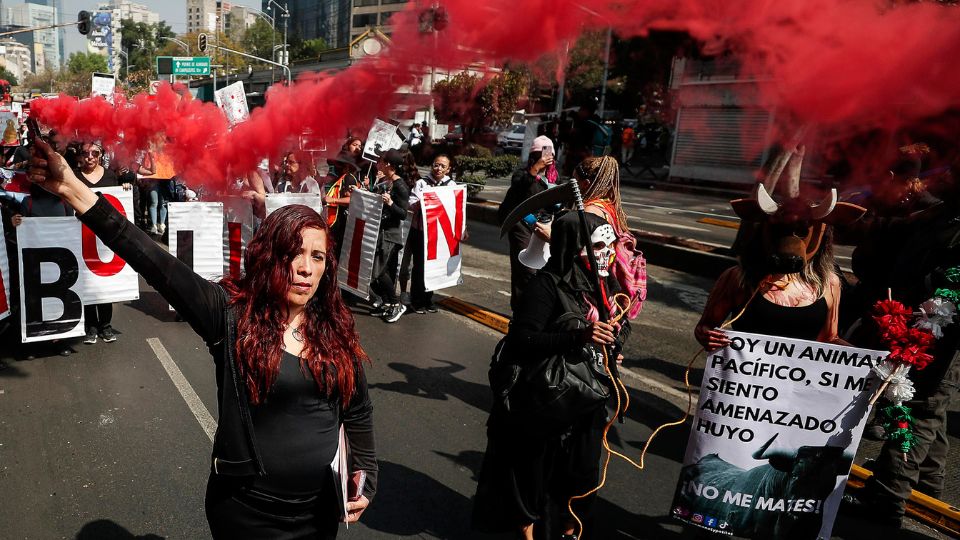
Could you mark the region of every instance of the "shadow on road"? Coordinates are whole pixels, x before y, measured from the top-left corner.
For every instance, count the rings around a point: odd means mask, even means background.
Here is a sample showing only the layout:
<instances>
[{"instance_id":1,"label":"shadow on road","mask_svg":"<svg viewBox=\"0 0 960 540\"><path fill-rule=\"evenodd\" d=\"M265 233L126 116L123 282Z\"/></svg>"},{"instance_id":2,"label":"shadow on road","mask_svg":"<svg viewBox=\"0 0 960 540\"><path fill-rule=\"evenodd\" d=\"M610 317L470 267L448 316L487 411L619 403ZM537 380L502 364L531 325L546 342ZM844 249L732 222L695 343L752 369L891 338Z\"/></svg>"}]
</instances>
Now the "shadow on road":
<instances>
[{"instance_id":1,"label":"shadow on road","mask_svg":"<svg viewBox=\"0 0 960 540\"><path fill-rule=\"evenodd\" d=\"M457 398L465 403L483 411L489 411L491 403L490 391L487 385L470 382L457 378L452 375L467 369L463 365L440 359L432 360L447 365L437 367L423 368L410 364L398 362L389 362L388 367L406 378L406 381L400 381L373 384L369 385L371 389L379 389L429 399L445 401L451 396Z\"/></svg>"},{"instance_id":2,"label":"shadow on road","mask_svg":"<svg viewBox=\"0 0 960 540\"><path fill-rule=\"evenodd\" d=\"M101 519L90 522L83 526L77 534L74 540L163 540L164 537L152 534L140 535L135 535L120 525L108 519Z\"/></svg>"},{"instance_id":3,"label":"shadow on road","mask_svg":"<svg viewBox=\"0 0 960 540\"><path fill-rule=\"evenodd\" d=\"M140 299L134 301L128 302L127 305L161 322L176 322L176 312L170 310L167 301L157 292L141 287Z\"/></svg>"}]
</instances>

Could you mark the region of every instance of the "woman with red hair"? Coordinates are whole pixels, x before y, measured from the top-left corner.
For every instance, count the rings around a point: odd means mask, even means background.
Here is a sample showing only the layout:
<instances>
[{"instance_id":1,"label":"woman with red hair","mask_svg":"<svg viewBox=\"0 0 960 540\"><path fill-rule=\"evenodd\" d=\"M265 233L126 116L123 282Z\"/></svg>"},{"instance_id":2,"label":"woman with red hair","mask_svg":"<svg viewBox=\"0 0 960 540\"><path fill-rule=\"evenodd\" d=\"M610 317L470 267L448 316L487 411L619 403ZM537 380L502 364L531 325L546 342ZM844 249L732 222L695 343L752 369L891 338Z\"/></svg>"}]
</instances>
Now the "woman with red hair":
<instances>
[{"instance_id":1,"label":"woman with red hair","mask_svg":"<svg viewBox=\"0 0 960 540\"><path fill-rule=\"evenodd\" d=\"M377 466L372 425L372 409L362 364L368 359L360 345L351 314L342 301L336 280L337 267L325 219L302 204L285 207L269 215L248 245L244 275L212 284L161 248L79 180L61 155L38 139L29 173L31 181L59 196L77 211L81 221L153 286L206 342L216 365L219 417L206 496L206 513L213 538L336 538L339 520L357 521L376 491ZM339 448L341 427L351 449L352 469L365 477L344 510L331 465Z\"/></svg>"}]
</instances>

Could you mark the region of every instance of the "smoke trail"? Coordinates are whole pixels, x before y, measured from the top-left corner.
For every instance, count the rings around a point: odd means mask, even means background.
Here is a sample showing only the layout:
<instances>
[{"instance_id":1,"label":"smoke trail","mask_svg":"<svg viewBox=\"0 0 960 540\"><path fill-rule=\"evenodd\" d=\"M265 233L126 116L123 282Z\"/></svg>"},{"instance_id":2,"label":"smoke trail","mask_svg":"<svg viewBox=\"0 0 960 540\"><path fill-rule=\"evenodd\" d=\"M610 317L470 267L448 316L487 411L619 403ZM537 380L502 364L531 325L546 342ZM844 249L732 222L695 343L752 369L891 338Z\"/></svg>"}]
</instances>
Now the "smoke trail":
<instances>
[{"instance_id":1,"label":"smoke trail","mask_svg":"<svg viewBox=\"0 0 960 540\"><path fill-rule=\"evenodd\" d=\"M112 108L100 99L77 101L66 96L35 103L30 112L43 123L73 138L101 138L125 157L160 136L183 175L191 181L223 182L228 164L234 173L253 169L262 157L277 155L306 128L332 142L340 140L348 128L368 125L375 116L387 114L401 97L396 88L414 83L430 65L453 70L479 61L494 67L508 61L532 62L574 40L585 31L612 27L620 37L641 36L653 29L686 31L710 50L731 52L741 63L741 74L770 81L757 87L761 104L791 122L780 127L789 134L801 123L848 134L874 128L889 131L960 105L960 70L954 69L951 54L960 49L960 10L931 3L903 4L877 0L447 0L440 2L449 15L449 26L437 34L419 32L418 17L432 2L414 0L392 18L394 43L377 57L361 61L345 71L302 78L290 87L272 87L264 107L254 110L249 121L230 131L214 106L181 99L169 87L162 90L153 101L139 95Z\"/></svg>"}]
</instances>

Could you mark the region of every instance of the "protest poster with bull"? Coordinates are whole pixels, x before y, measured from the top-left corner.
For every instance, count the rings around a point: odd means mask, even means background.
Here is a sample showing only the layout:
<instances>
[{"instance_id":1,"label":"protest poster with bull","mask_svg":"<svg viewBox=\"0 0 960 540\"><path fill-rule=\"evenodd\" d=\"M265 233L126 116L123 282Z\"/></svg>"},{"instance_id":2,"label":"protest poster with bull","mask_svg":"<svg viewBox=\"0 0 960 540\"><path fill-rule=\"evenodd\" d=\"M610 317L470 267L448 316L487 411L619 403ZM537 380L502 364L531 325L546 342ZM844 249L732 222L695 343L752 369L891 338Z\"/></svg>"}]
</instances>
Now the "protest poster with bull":
<instances>
[{"instance_id":1,"label":"protest poster with bull","mask_svg":"<svg viewBox=\"0 0 960 540\"><path fill-rule=\"evenodd\" d=\"M872 365L886 356L886 352L729 331L730 346L708 354L699 400L672 508L673 517L715 533L753 538L829 538L849 471L869 412L869 399L876 380L870 376Z\"/></svg>"},{"instance_id":2,"label":"protest poster with bull","mask_svg":"<svg viewBox=\"0 0 960 540\"><path fill-rule=\"evenodd\" d=\"M460 246L465 231L466 199L466 188L462 186L451 186L447 187L427 188L422 191L420 210L420 221L423 225L423 241L422 252L424 259L424 283L426 291L432 291L459 285L462 281L461 271L462 267L462 258Z\"/></svg>"},{"instance_id":3,"label":"protest poster with bull","mask_svg":"<svg viewBox=\"0 0 960 540\"><path fill-rule=\"evenodd\" d=\"M379 119L375 119L373 124L368 133L364 147L362 157L367 160L375 163L380 157L387 150L400 148L403 144L403 139L398 133L398 126L389 123Z\"/></svg>"}]
</instances>

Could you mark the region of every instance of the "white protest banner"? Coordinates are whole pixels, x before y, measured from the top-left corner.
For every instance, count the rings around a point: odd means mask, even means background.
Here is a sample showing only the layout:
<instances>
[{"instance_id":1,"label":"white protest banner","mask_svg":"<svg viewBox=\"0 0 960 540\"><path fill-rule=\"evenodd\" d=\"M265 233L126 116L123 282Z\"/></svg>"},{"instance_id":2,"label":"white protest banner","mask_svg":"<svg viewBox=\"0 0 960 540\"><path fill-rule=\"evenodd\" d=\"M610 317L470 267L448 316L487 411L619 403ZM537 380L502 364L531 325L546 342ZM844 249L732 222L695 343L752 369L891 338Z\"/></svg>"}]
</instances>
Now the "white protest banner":
<instances>
[{"instance_id":1,"label":"white protest banner","mask_svg":"<svg viewBox=\"0 0 960 540\"><path fill-rule=\"evenodd\" d=\"M209 280L217 279L224 274L224 244L223 239L224 219L223 202L170 202L168 206L168 229L170 253L192 269L199 275Z\"/></svg>"},{"instance_id":2,"label":"white protest banner","mask_svg":"<svg viewBox=\"0 0 960 540\"><path fill-rule=\"evenodd\" d=\"M420 215L423 226L424 280L425 290L432 291L459 285L462 281L461 271L462 261L460 245L465 231L466 201L466 188L462 186L451 186L424 189L421 196Z\"/></svg>"},{"instance_id":3,"label":"white protest banner","mask_svg":"<svg viewBox=\"0 0 960 540\"><path fill-rule=\"evenodd\" d=\"M92 73L91 95L92 97L100 96L105 98L108 102L113 103L116 84L116 80L112 74L100 73Z\"/></svg>"},{"instance_id":4,"label":"white protest banner","mask_svg":"<svg viewBox=\"0 0 960 540\"><path fill-rule=\"evenodd\" d=\"M340 287L364 299L369 298L369 286L371 281L379 231L383 204L381 195L355 189L351 195L350 204L348 208L347 221L339 259L338 282Z\"/></svg>"},{"instance_id":5,"label":"white protest banner","mask_svg":"<svg viewBox=\"0 0 960 540\"><path fill-rule=\"evenodd\" d=\"M6 241L0 241L0 320L7 318L11 314L10 303L10 270L8 262L8 255L6 247ZM5 233L2 221L0 219L0 239L5 239Z\"/></svg>"},{"instance_id":6,"label":"white protest banner","mask_svg":"<svg viewBox=\"0 0 960 540\"><path fill-rule=\"evenodd\" d=\"M80 255L84 263L81 267L78 283L78 290L84 305L91 305L135 300L139 298L139 283L137 273L98 239L90 229L75 220L76 225L81 229ZM127 217L134 215L132 193L118 186L93 189L106 199L122 214Z\"/></svg>"},{"instance_id":7,"label":"white protest banner","mask_svg":"<svg viewBox=\"0 0 960 540\"><path fill-rule=\"evenodd\" d=\"M270 214L277 209L287 205L298 204L302 204L312 208L322 215L324 215L322 198L321 194L315 193L267 193L265 199L266 216Z\"/></svg>"},{"instance_id":8,"label":"white protest banner","mask_svg":"<svg viewBox=\"0 0 960 540\"><path fill-rule=\"evenodd\" d=\"M75 217L31 217L24 219L16 231L19 256L21 329L21 341L26 343L81 336L85 333L82 301L76 287L80 274L80 224Z\"/></svg>"},{"instance_id":9,"label":"white protest banner","mask_svg":"<svg viewBox=\"0 0 960 540\"><path fill-rule=\"evenodd\" d=\"M249 119L250 115L243 82L239 81L215 91L214 96L215 101L218 106L223 111L231 126L241 123Z\"/></svg>"},{"instance_id":10,"label":"white protest banner","mask_svg":"<svg viewBox=\"0 0 960 540\"><path fill-rule=\"evenodd\" d=\"M374 162L378 161L382 153L390 149L397 149L402 146L403 140L397 132L398 126L375 118L373 125L368 133L363 152L363 158Z\"/></svg>"},{"instance_id":11,"label":"white protest banner","mask_svg":"<svg viewBox=\"0 0 960 540\"><path fill-rule=\"evenodd\" d=\"M250 200L235 196L228 196L223 198L224 212L224 274L238 278L243 269L243 260L246 247L255 232L256 220Z\"/></svg>"},{"instance_id":12,"label":"white protest banner","mask_svg":"<svg viewBox=\"0 0 960 540\"><path fill-rule=\"evenodd\" d=\"M870 378L871 366L887 355L883 352L805 341L728 331L732 344L708 355L698 404L671 513L677 519L717 533L752 538L773 538L788 530L791 538L829 539L846 482L869 411L869 401L876 378Z\"/></svg>"}]
</instances>

